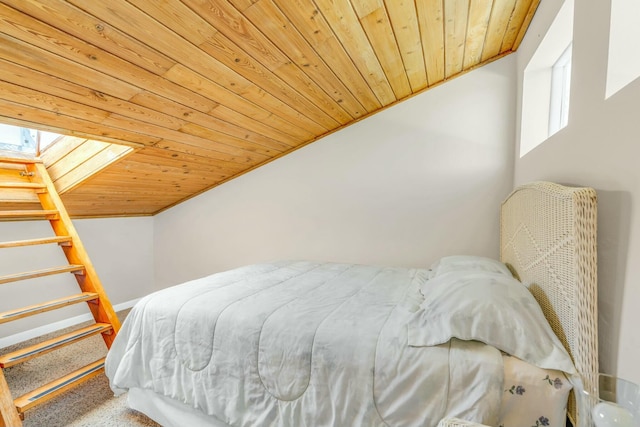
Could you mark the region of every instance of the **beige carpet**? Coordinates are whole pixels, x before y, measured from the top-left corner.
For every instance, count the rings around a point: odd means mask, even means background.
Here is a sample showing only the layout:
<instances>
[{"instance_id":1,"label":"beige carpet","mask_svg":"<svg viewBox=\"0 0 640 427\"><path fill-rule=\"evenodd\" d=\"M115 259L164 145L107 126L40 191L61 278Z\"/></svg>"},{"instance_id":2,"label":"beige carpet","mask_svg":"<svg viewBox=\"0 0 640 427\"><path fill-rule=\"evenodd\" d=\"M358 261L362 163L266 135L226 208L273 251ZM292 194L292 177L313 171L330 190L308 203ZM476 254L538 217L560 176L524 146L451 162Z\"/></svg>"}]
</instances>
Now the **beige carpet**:
<instances>
[{"instance_id":1,"label":"beige carpet","mask_svg":"<svg viewBox=\"0 0 640 427\"><path fill-rule=\"evenodd\" d=\"M126 394L115 398L109 387L107 378L102 374L44 404L27 411L25 415L24 427L103 426L133 427L140 426L158 426L158 424L141 414L126 407ZM106 355L106 346L100 336L95 336L5 370L5 374L14 398L27 392L47 382L60 377L73 370L90 363ZM15 346L1 349L0 353L5 353L43 340L45 336ZM119 317L124 318L128 311L118 313Z\"/></svg>"}]
</instances>

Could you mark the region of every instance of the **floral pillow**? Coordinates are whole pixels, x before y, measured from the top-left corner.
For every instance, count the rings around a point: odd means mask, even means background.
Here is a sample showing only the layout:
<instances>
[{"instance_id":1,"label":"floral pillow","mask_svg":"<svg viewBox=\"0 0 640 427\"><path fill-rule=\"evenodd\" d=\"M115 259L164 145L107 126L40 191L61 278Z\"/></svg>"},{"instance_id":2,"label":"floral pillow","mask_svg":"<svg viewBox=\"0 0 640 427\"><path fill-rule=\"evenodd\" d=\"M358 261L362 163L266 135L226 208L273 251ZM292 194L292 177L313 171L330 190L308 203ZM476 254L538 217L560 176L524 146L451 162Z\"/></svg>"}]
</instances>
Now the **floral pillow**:
<instances>
[{"instance_id":1,"label":"floral pillow","mask_svg":"<svg viewBox=\"0 0 640 427\"><path fill-rule=\"evenodd\" d=\"M499 418L499 427L564 427L566 423L566 411L569 393L572 386L562 371L543 369L524 362L518 358L507 355L503 355L505 375L504 389Z\"/></svg>"}]
</instances>

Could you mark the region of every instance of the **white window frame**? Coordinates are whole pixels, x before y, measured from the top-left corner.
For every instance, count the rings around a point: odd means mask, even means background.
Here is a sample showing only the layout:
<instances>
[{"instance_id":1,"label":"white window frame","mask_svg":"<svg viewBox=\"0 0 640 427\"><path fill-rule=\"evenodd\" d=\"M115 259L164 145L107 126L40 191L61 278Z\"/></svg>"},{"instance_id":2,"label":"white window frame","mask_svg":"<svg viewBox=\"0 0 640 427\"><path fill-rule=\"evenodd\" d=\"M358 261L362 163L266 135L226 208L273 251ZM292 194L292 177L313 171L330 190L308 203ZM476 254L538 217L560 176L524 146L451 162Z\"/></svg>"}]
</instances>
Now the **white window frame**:
<instances>
[{"instance_id":1,"label":"white window frame","mask_svg":"<svg viewBox=\"0 0 640 427\"><path fill-rule=\"evenodd\" d=\"M548 135L550 136L567 126L568 122L570 94L571 78L572 50L572 42L563 52L554 64L552 68L550 101L549 112L549 124Z\"/></svg>"},{"instance_id":2,"label":"white window frame","mask_svg":"<svg viewBox=\"0 0 640 427\"><path fill-rule=\"evenodd\" d=\"M611 8L608 59L605 98L607 99L640 77L640 27L637 22L640 15L640 0L616 0L611 2Z\"/></svg>"},{"instance_id":3,"label":"white window frame","mask_svg":"<svg viewBox=\"0 0 640 427\"><path fill-rule=\"evenodd\" d=\"M566 125L568 120L571 68L570 63L571 56L562 58L566 61L562 67L558 61L572 44L573 34L573 22L574 0L564 0L553 21L546 32L524 70L523 81L520 126L519 156L522 157L546 141L553 134ZM561 83L559 87L565 87L557 96L557 90L552 90L552 76L556 64L558 64L557 71L563 78L556 79ZM558 107L557 112L552 112L552 103ZM561 119L552 123L552 116ZM557 97L558 101L552 102L553 95Z\"/></svg>"}]
</instances>

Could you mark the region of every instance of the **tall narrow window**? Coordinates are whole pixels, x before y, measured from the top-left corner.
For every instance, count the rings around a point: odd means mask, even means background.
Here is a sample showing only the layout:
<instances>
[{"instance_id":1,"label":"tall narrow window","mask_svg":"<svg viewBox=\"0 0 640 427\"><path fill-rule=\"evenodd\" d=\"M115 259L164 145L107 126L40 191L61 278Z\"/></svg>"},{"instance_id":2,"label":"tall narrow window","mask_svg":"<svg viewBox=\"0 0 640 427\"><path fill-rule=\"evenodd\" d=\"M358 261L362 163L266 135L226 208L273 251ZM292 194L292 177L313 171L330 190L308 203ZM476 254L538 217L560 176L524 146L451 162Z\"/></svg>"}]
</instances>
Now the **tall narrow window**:
<instances>
[{"instance_id":1,"label":"tall narrow window","mask_svg":"<svg viewBox=\"0 0 640 427\"><path fill-rule=\"evenodd\" d=\"M531 151L568 124L571 74L571 59L573 32L573 0L565 0L544 37L524 70L520 142L520 157Z\"/></svg>"},{"instance_id":2,"label":"tall narrow window","mask_svg":"<svg viewBox=\"0 0 640 427\"><path fill-rule=\"evenodd\" d=\"M638 24L640 16L640 0L616 0L611 2L609 45L606 90L606 98L610 97L640 76L640 28Z\"/></svg>"},{"instance_id":3,"label":"tall narrow window","mask_svg":"<svg viewBox=\"0 0 640 427\"><path fill-rule=\"evenodd\" d=\"M549 137L567 125L568 121L570 95L572 44L570 44L561 55L552 67L549 124Z\"/></svg>"}]
</instances>

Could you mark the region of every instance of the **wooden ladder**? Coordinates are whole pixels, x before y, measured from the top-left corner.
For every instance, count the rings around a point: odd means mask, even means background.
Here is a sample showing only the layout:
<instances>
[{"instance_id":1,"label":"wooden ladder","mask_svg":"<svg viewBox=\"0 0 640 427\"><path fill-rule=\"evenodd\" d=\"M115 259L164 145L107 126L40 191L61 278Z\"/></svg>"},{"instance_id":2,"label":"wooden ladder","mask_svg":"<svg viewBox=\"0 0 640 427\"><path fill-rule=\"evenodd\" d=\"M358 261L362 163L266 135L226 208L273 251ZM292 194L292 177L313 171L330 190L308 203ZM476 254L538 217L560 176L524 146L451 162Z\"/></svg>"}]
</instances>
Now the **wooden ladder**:
<instances>
[{"instance_id":1,"label":"wooden ladder","mask_svg":"<svg viewBox=\"0 0 640 427\"><path fill-rule=\"evenodd\" d=\"M0 242L0 249L37 245L56 244L61 247L68 261L68 265L0 276L0 285L23 280L64 273L73 273L82 292L74 295L0 313L0 324L83 302L87 302L96 323L91 325L23 349L0 356L0 427L21 427L25 411L56 396L104 371L104 357L61 378L44 385L14 400L2 370L94 335L101 334L109 349L120 327L119 321L103 288L92 264L44 165L40 159L10 154L0 151L0 196L5 195L10 200L21 199L15 195L31 192L30 196L34 203L40 203L40 209L4 209L7 205L12 208L18 204L0 201L0 221L48 219L56 236L25 240Z\"/></svg>"}]
</instances>

